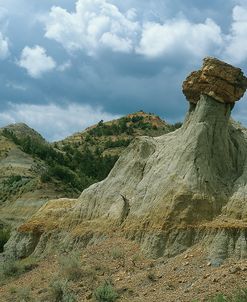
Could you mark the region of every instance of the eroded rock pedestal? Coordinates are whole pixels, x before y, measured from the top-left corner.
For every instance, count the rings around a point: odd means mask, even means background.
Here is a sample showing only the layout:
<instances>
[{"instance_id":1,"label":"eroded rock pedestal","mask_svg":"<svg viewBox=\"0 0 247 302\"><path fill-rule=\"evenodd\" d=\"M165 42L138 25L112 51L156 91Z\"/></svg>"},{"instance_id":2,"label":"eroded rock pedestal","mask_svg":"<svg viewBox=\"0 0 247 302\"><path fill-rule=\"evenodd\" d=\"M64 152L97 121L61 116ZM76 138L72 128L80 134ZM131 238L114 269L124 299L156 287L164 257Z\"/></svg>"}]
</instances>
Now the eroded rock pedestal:
<instances>
[{"instance_id":1,"label":"eroded rock pedestal","mask_svg":"<svg viewBox=\"0 0 247 302\"><path fill-rule=\"evenodd\" d=\"M62 250L82 247L109 236L125 236L137 241L148 255L155 257L176 255L196 243L205 244L208 249L209 255L215 261L220 261L228 256L245 257L247 253L247 208L246 204L247 184L247 144L246 129L242 128L230 119L232 104L242 96L246 88L246 79L238 69L212 58L204 60L203 69L191 75L184 83L183 88L187 99L193 103L182 127L176 131L157 138L141 137L135 140L124 152L106 179L85 190L77 201L52 201L39 210L29 221L21 226L6 246L6 254L14 253L18 257L25 257L25 244L31 245L30 240L39 234L39 241L33 250L37 255L55 247ZM223 90L222 84L230 90ZM67 208L64 212L65 203Z\"/></svg>"}]
</instances>

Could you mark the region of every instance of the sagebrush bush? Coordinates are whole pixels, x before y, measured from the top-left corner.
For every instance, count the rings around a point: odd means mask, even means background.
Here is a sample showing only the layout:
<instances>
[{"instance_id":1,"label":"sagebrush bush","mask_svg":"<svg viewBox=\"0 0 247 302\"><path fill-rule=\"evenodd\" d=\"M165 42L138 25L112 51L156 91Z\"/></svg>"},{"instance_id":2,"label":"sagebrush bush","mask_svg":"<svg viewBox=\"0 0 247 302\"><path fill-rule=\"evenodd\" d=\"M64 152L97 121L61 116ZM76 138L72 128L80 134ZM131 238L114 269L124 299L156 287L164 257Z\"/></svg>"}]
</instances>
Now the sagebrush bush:
<instances>
[{"instance_id":1,"label":"sagebrush bush","mask_svg":"<svg viewBox=\"0 0 247 302\"><path fill-rule=\"evenodd\" d=\"M99 302L113 302L117 300L118 296L117 292L115 290L109 282L105 282L103 285L98 287L94 292L94 298Z\"/></svg>"},{"instance_id":2,"label":"sagebrush bush","mask_svg":"<svg viewBox=\"0 0 247 302\"><path fill-rule=\"evenodd\" d=\"M24 302L34 301L33 300L31 296L31 289L28 287L23 287L25 288L21 288L16 291L16 296L18 297L19 301Z\"/></svg>"},{"instance_id":3,"label":"sagebrush bush","mask_svg":"<svg viewBox=\"0 0 247 302\"><path fill-rule=\"evenodd\" d=\"M15 287L13 287L9 289L9 294L7 297L7 301L10 302L16 301L27 302L39 302L36 300L34 300L31 294L31 288L29 287L23 287L19 288Z\"/></svg>"},{"instance_id":4,"label":"sagebrush bush","mask_svg":"<svg viewBox=\"0 0 247 302\"><path fill-rule=\"evenodd\" d=\"M20 261L19 262L20 267L21 267L23 272L27 272L32 270L38 267L38 259L34 257L30 256L30 257L24 259Z\"/></svg>"},{"instance_id":5,"label":"sagebrush bush","mask_svg":"<svg viewBox=\"0 0 247 302\"><path fill-rule=\"evenodd\" d=\"M208 301L213 302L226 302L230 300L226 300L228 299L222 294L218 294L218 295L214 297L210 300Z\"/></svg>"},{"instance_id":6,"label":"sagebrush bush","mask_svg":"<svg viewBox=\"0 0 247 302\"><path fill-rule=\"evenodd\" d=\"M237 291L232 295L228 296L227 296L221 293L215 296L208 300L208 302L246 302L247 300L247 289L242 289ZM193 300L193 302L197 302L197 300Z\"/></svg>"},{"instance_id":7,"label":"sagebrush bush","mask_svg":"<svg viewBox=\"0 0 247 302\"><path fill-rule=\"evenodd\" d=\"M23 273L30 271L38 266L37 261L37 259L30 257L23 260L16 260L12 258L8 258L4 260L5 261L1 263L0 268L0 275L2 275L2 277L11 277L18 276Z\"/></svg>"},{"instance_id":8,"label":"sagebrush bush","mask_svg":"<svg viewBox=\"0 0 247 302\"><path fill-rule=\"evenodd\" d=\"M4 228L0 229L0 253L2 253L4 249L4 245L6 244L10 237L10 229L8 228Z\"/></svg>"},{"instance_id":9,"label":"sagebrush bush","mask_svg":"<svg viewBox=\"0 0 247 302\"><path fill-rule=\"evenodd\" d=\"M64 280L56 279L52 281L50 285L50 290L49 301L54 302L75 302L77 301L76 297L72 292L69 287L69 282L68 280Z\"/></svg>"},{"instance_id":10,"label":"sagebrush bush","mask_svg":"<svg viewBox=\"0 0 247 302\"><path fill-rule=\"evenodd\" d=\"M120 259L124 259L124 250L120 248L116 247L117 248L113 248L111 251L111 257L115 260Z\"/></svg>"},{"instance_id":11,"label":"sagebrush bush","mask_svg":"<svg viewBox=\"0 0 247 302\"><path fill-rule=\"evenodd\" d=\"M18 276L21 272L22 274L22 270L19 264L16 260L12 259L6 259L2 264L1 262L0 271L2 276L5 277L9 277Z\"/></svg>"},{"instance_id":12,"label":"sagebrush bush","mask_svg":"<svg viewBox=\"0 0 247 302\"><path fill-rule=\"evenodd\" d=\"M235 294L233 302L246 302L247 300L247 289L243 289L241 290L240 290Z\"/></svg>"},{"instance_id":13,"label":"sagebrush bush","mask_svg":"<svg viewBox=\"0 0 247 302\"><path fill-rule=\"evenodd\" d=\"M71 254L73 255L65 256L61 256L59 259L60 270L60 274L66 279L68 280L75 281L79 279L83 276L82 264L81 263L80 258L78 254Z\"/></svg>"}]
</instances>

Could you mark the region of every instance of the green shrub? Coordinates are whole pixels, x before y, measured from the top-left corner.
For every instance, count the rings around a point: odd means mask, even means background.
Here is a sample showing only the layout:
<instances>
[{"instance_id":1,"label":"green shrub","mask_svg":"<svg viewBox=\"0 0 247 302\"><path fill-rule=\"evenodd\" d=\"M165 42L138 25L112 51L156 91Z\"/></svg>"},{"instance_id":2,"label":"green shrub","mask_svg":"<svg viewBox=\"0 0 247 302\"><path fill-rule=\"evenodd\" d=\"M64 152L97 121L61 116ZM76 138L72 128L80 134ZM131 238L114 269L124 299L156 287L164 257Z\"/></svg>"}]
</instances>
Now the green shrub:
<instances>
[{"instance_id":1,"label":"green shrub","mask_svg":"<svg viewBox=\"0 0 247 302\"><path fill-rule=\"evenodd\" d=\"M14 143L18 143L19 141L16 136L13 132L14 131L9 130L5 128L4 128L2 132L3 135L7 138L11 139Z\"/></svg>"},{"instance_id":2,"label":"green shrub","mask_svg":"<svg viewBox=\"0 0 247 302\"><path fill-rule=\"evenodd\" d=\"M145 118L142 116L133 116L131 120L133 123L136 123L141 121Z\"/></svg>"},{"instance_id":3,"label":"green shrub","mask_svg":"<svg viewBox=\"0 0 247 302\"><path fill-rule=\"evenodd\" d=\"M126 147L130 144L131 140L129 139L119 139L115 141L109 140L106 142L105 143L104 148L106 149L111 148L122 147Z\"/></svg>"},{"instance_id":4,"label":"green shrub","mask_svg":"<svg viewBox=\"0 0 247 302\"><path fill-rule=\"evenodd\" d=\"M44 183L46 183L50 181L51 179L51 177L49 173L47 172L49 171L46 171L42 173L40 177L41 181Z\"/></svg>"},{"instance_id":5,"label":"green shrub","mask_svg":"<svg viewBox=\"0 0 247 302\"><path fill-rule=\"evenodd\" d=\"M83 273L82 266L81 264L79 255L74 254L74 255L60 257L59 262L60 268L60 272L63 277L68 280L74 281L79 279L82 277Z\"/></svg>"},{"instance_id":6,"label":"green shrub","mask_svg":"<svg viewBox=\"0 0 247 302\"><path fill-rule=\"evenodd\" d=\"M4 185L11 186L15 183L21 181L22 179L23 178L19 175L14 175L10 176L7 180L4 181Z\"/></svg>"},{"instance_id":7,"label":"green shrub","mask_svg":"<svg viewBox=\"0 0 247 302\"><path fill-rule=\"evenodd\" d=\"M120 248L116 247L115 249L114 247L111 251L111 257L115 260L119 259L123 259L124 257L124 250Z\"/></svg>"},{"instance_id":8,"label":"green shrub","mask_svg":"<svg viewBox=\"0 0 247 302\"><path fill-rule=\"evenodd\" d=\"M0 269L2 277L10 277L17 276L22 272L21 268L18 263L18 262L13 259L6 259L1 265Z\"/></svg>"},{"instance_id":9,"label":"green shrub","mask_svg":"<svg viewBox=\"0 0 247 302\"><path fill-rule=\"evenodd\" d=\"M208 301L213 302L227 302L228 301L226 297L222 294L218 294L218 295L214 297L210 300Z\"/></svg>"},{"instance_id":10,"label":"green shrub","mask_svg":"<svg viewBox=\"0 0 247 302\"><path fill-rule=\"evenodd\" d=\"M1 275L6 278L11 277L19 276L21 274L32 270L38 266L37 261L35 258L31 258L31 257L20 261L10 258L5 260L2 264L1 262L0 271Z\"/></svg>"},{"instance_id":11,"label":"green shrub","mask_svg":"<svg viewBox=\"0 0 247 302\"><path fill-rule=\"evenodd\" d=\"M94 298L99 302L113 302L117 300L118 296L118 294L117 293L109 282L105 282L102 286L98 287L94 292Z\"/></svg>"},{"instance_id":12,"label":"green shrub","mask_svg":"<svg viewBox=\"0 0 247 302\"><path fill-rule=\"evenodd\" d=\"M223 293L218 294L207 301L210 302L246 302L247 300L247 289L242 289L237 291L232 295L228 296L221 294ZM196 301L195 299L194 301Z\"/></svg>"},{"instance_id":13,"label":"green shrub","mask_svg":"<svg viewBox=\"0 0 247 302\"><path fill-rule=\"evenodd\" d=\"M11 287L13 288L10 288L9 293L7 300L7 301L11 302L15 301L28 302L33 302L34 300L31 295L31 288L29 287L23 287L19 288L15 287Z\"/></svg>"},{"instance_id":14,"label":"green shrub","mask_svg":"<svg viewBox=\"0 0 247 302\"><path fill-rule=\"evenodd\" d=\"M4 245L6 244L10 237L10 229L8 228L4 228L0 230L0 253L2 253L4 249Z\"/></svg>"},{"instance_id":15,"label":"green shrub","mask_svg":"<svg viewBox=\"0 0 247 302\"><path fill-rule=\"evenodd\" d=\"M232 301L235 302L246 302L247 300L247 289L241 289L243 290L239 290L235 295Z\"/></svg>"},{"instance_id":16,"label":"green shrub","mask_svg":"<svg viewBox=\"0 0 247 302\"><path fill-rule=\"evenodd\" d=\"M49 301L54 302L75 302L77 301L76 297L71 291L69 288L69 284L68 280L62 280L56 279L52 281L50 285L50 290Z\"/></svg>"},{"instance_id":17,"label":"green shrub","mask_svg":"<svg viewBox=\"0 0 247 302\"><path fill-rule=\"evenodd\" d=\"M181 128L183 124L180 122L175 123L174 125L172 125L174 129L175 130L180 128L180 126Z\"/></svg>"},{"instance_id":18,"label":"green shrub","mask_svg":"<svg viewBox=\"0 0 247 302\"><path fill-rule=\"evenodd\" d=\"M12 295L16 293L18 290L16 287L10 287L9 289L9 293Z\"/></svg>"},{"instance_id":19,"label":"green shrub","mask_svg":"<svg viewBox=\"0 0 247 302\"><path fill-rule=\"evenodd\" d=\"M17 290L16 295L18 299L20 299L21 302L27 302L31 301L29 302L33 301L33 300L31 296L31 289L28 287L23 287L25 288L21 288Z\"/></svg>"},{"instance_id":20,"label":"green shrub","mask_svg":"<svg viewBox=\"0 0 247 302\"><path fill-rule=\"evenodd\" d=\"M37 258L33 257L29 257L24 259L20 261L19 260L19 265L22 271L24 272L28 272L33 270L34 269L38 267Z\"/></svg>"}]
</instances>

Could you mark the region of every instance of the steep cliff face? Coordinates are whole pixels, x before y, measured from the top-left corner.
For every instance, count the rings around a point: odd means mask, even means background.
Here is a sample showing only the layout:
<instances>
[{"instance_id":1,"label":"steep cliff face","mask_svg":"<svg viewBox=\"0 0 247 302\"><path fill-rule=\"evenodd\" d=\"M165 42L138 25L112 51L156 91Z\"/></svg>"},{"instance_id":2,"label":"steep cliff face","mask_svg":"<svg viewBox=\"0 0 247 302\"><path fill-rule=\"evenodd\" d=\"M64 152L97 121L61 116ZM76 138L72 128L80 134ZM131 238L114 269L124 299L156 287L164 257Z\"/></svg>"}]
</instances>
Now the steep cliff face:
<instances>
[{"instance_id":1,"label":"steep cliff face","mask_svg":"<svg viewBox=\"0 0 247 302\"><path fill-rule=\"evenodd\" d=\"M221 102L214 98L212 93L207 93L203 90L199 100L192 102L184 123L180 129L157 138L145 137L138 138L125 150L107 178L83 191L78 200L74 201L67 200L67 211L63 211L65 200L52 201L42 208L26 223L21 226L6 246L6 252L22 257L33 252L40 253L55 247L66 249L86 245L116 233L138 241L148 255L155 257L176 255L196 243L206 244L211 258L215 261L220 261L230 255L241 257L247 256L246 230L247 224L245 220L247 208L245 201L247 177L247 146L246 131L230 119L232 105L229 101ZM207 66L226 66L215 59L206 59L203 68ZM228 72L232 72L233 82L239 80L239 74L227 64ZM190 78L184 82L184 91L189 84ZM217 96L224 96L224 92L217 89ZM208 91L215 91L213 81ZM247 86L241 85L243 95ZM241 84L247 80L242 74ZM25 246L32 246L27 254Z\"/></svg>"}]
</instances>

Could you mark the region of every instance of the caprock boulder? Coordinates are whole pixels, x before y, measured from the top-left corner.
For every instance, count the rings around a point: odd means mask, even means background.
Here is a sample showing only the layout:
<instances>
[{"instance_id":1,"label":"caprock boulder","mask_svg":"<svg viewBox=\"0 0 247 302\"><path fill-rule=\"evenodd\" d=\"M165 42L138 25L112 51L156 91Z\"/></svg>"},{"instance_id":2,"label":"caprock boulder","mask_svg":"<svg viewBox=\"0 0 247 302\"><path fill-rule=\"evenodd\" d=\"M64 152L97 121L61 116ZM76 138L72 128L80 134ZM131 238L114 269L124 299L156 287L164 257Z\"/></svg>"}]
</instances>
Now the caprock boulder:
<instances>
[{"instance_id":1,"label":"caprock boulder","mask_svg":"<svg viewBox=\"0 0 247 302\"><path fill-rule=\"evenodd\" d=\"M156 138L146 137L137 138L124 152L106 179L84 190L78 200L61 200L51 201L42 208L26 223L20 226L17 232L6 245L6 254L14 254L18 257L25 257L32 253L42 253L51 249L70 249L87 245L110 236L125 236L139 242L145 252L153 257L172 256L182 252L195 243L206 244L211 258L217 263L228 256L245 257L247 253L247 208L246 203L247 185L247 143L246 130L232 120L230 116L233 105L244 93L247 87L247 81L241 70L213 58L206 58L202 69L191 74L183 84L183 90L190 104L189 111L181 128L175 131Z\"/></svg>"}]
</instances>

